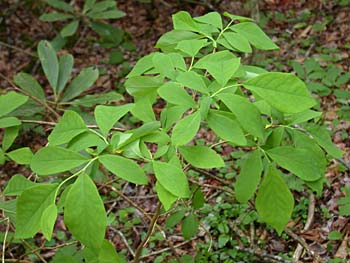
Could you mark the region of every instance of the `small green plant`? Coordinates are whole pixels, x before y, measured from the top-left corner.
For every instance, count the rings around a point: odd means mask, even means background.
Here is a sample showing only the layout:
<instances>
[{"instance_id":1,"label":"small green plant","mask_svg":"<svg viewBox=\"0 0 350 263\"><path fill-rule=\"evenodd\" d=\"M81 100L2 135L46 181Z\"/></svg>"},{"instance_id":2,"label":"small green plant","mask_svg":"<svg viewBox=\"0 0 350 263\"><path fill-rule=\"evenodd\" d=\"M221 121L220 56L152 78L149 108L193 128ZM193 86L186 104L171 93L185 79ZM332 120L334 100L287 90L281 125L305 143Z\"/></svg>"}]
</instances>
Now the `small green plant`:
<instances>
[{"instance_id":1,"label":"small green plant","mask_svg":"<svg viewBox=\"0 0 350 263\"><path fill-rule=\"evenodd\" d=\"M141 58L127 77L125 84L126 90L134 99L133 103L116 106L97 105L93 117L98 129L89 126L75 110L66 110L48 137L48 144L33 155L25 153L3 153L1 159L9 158L21 164L28 164L32 172L42 179L37 184L20 175L12 176L3 194L17 198L0 203L16 229L15 238L30 238L40 231L49 241L52 236L57 213L63 214L65 223L74 238L83 244L85 262L103 262L108 258L114 262L124 262L105 238L108 221L104 205L94 180L101 173L105 175L106 186L110 181L106 178L113 177L112 182L122 185L125 181L132 184L154 187L160 202L152 219L150 229L135 251L134 262L138 262L161 213L170 213L166 223L171 226L182 221L182 234L186 240L196 235L199 226L198 211L204 204L205 198L199 188L190 184L189 179L193 180L191 169L213 169L225 167L225 159L216 151L214 146L228 144L239 152L240 171L234 182L235 198L255 211L260 221L268 224L281 234L290 218L294 207L294 198L283 176L297 177L312 191L321 192L325 178L326 161L325 152L338 159L344 153L334 146L327 131L314 122L322 114L311 109L317 104L302 81L293 74L267 71L241 62L240 55L252 52L252 48L271 50L278 48L251 19L226 13L227 22L216 11L194 19L185 11L173 15L174 29L161 37L155 46L161 50ZM54 52L46 41L39 44L39 56L54 93L54 103L74 99L92 82L84 81L62 92L60 77L60 67ZM8 115L27 100L25 96L13 92L0 96L0 123L6 123L0 127L8 129L20 125L21 121ZM143 123L138 127L127 131L114 126L129 113ZM213 131L217 137L215 143L196 144L194 139L201 136L200 128ZM153 104L160 100L166 102L166 106L158 116L153 109ZM223 246L230 240L223 230L219 245ZM59 211L57 201L65 208Z\"/></svg>"}]
</instances>

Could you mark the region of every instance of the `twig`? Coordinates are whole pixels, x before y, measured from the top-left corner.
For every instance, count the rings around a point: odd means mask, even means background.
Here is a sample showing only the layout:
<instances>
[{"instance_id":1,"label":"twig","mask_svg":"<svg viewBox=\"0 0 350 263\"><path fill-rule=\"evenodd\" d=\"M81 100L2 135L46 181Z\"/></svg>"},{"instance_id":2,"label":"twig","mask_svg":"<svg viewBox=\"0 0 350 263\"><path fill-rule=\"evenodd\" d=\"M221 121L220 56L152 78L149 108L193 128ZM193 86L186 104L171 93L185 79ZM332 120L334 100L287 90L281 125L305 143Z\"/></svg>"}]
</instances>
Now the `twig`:
<instances>
[{"instance_id":1,"label":"twig","mask_svg":"<svg viewBox=\"0 0 350 263\"><path fill-rule=\"evenodd\" d=\"M191 169L196 171L209 177L213 178L215 180L220 182L225 185L230 186L232 185L232 182L228 181L217 176L213 174L209 171L199 168L193 167L191 167Z\"/></svg>"},{"instance_id":2,"label":"twig","mask_svg":"<svg viewBox=\"0 0 350 263\"><path fill-rule=\"evenodd\" d=\"M7 238L10 227L10 222L8 216L5 220L7 221L6 226L6 228L4 236L4 240L1 242L3 242L2 251L2 263L5 263L5 258L6 242Z\"/></svg>"},{"instance_id":3,"label":"twig","mask_svg":"<svg viewBox=\"0 0 350 263\"><path fill-rule=\"evenodd\" d=\"M150 257L155 256L168 251L172 249L169 247L167 248L166 248L159 250L156 251L140 257L140 259L142 259ZM174 244L174 248L177 248L182 246L196 239L197 238L192 238L194 239L187 240L175 245Z\"/></svg>"},{"instance_id":4,"label":"twig","mask_svg":"<svg viewBox=\"0 0 350 263\"><path fill-rule=\"evenodd\" d=\"M135 252L134 263L139 263L140 261L141 254L143 249L148 242L152 234L155 227L161 211L161 203L159 202L149 227L145 237L142 241L137 248Z\"/></svg>"},{"instance_id":5,"label":"twig","mask_svg":"<svg viewBox=\"0 0 350 263\"><path fill-rule=\"evenodd\" d=\"M314 217L315 205L315 197L313 193L310 193L309 199L308 216L303 230L306 231L310 228L313 222ZM294 262L298 262L301 255L303 251L303 248L301 244L299 242L293 256L293 260Z\"/></svg>"},{"instance_id":6,"label":"twig","mask_svg":"<svg viewBox=\"0 0 350 263\"><path fill-rule=\"evenodd\" d=\"M23 258L28 255L34 253L38 251L45 250L43 251L48 250L54 250L59 248L73 245L78 243L78 241L74 241L70 242L57 245L53 247L40 247L33 250L27 253L26 253L19 257L19 259Z\"/></svg>"},{"instance_id":7,"label":"twig","mask_svg":"<svg viewBox=\"0 0 350 263\"><path fill-rule=\"evenodd\" d=\"M289 260L288 260L276 255L272 255L265 252L259 252L258 250L254 249L246 248L237 246L233 247L237 250L252 254L260 258L269 260L270 262L283 263L293 263Z\"/></svg>"},{"instance_id":8,"label":"twig","mask_svg":"<svg viewBox=\"0 0 350 263\"><path fill-rule=\"evenodd\" d=\"M25 50L20 48L4 42L2 41L0 41L0 45L10 48L23 53L33 57L37 57L36 55Z\"/></svg>"},{"instance_id":9,"label":"twig","mask_svg":"<svg viewBox=\"0 0 350 263\"><path fill-rule=\"evenodd\" d=\"M125 237L122 232L112 227L109 228L120 236L122 240L129 252L133 257L135 257L135 253L128 243Z\"/></svg>"},{"instance_id":10,"label":"twig","mask_svg":"<svg viewBox=\"0 0 350 263\"><path fill-rule=\"evenodd\" d=\"M48 262L35 250L37 249L33 249L29 243L23 239L21 239L22 243L28 248L32 251L31 252L35 254L41 261L41 262L46 263Z\"/></svg>"},{"instance_id":11,"label":"twig","mask_svg":"<svg viewBox=\"0 0 350 263\"><path fill-rule=\"evenodd\" d=\"M234 196L235 196L235 193L231 190L221 186L212 185L208 184L203 184L191 178L189 178L189 181L202 187L206 187L220 190L228 193Z\"/></svg>"}]
</instances>

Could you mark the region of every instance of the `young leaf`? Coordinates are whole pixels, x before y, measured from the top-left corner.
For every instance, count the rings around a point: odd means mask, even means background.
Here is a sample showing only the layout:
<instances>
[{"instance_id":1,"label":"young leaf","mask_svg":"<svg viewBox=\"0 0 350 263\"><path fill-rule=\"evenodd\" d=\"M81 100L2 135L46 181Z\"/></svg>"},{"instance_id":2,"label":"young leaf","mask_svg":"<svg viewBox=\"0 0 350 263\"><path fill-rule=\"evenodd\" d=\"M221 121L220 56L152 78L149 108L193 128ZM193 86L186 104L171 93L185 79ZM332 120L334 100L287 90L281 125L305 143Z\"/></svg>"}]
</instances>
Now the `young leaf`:
<instances>
[{"instance_id":1,"label":"young leaf","mask_svg":"<svg viewBox=\"0 0 350 263\"><path fill-rule=\"evenodd\" d=\"M154 55L152 58L153 63L155 70L161 74L162 75L170 79L174 79L176 74L174 66L171 59L169 55L157 52Z\"/></svg>"},{"instance_id":2,"label":"young leaf","mask_svg":"<svg viewBox=\"0 0 350 263\"><path fill-rule=\"evenodd\" d=\"M71 102L70 103L75 106L78 106L91 107L98 104L109 104L112 102L123 100L125 98L120 94L116 92L112 91L110 92L99 94L87 95L80 98L76 99Z\"/></svg>"},{"instance_id":3,"label":"young leaf","mask_svg":"<svg viewBox=\"0 0 350 263\"><path fill-rule=\"evenodd\" d=\"M61 13L55 12L51 12L53 13L46 13L42 14L39 18L41 21L48 22L52 22L61 21L74 18L74 16L70 14Z\"/></svg>"},{"instance_id":4,"label":"young leaf","mask_svg":"<svg viewBox=\"0 0 350 263\"><path fill-rule=\"evenodd\" d=\"M70 110L66 110L64 114L49 136L48 139L50 145L60 145L66 143L70 141L76 136L88 130L85 123L78 113L75 112Z\"/></svg>"},{"instance_id":5,"label":"young leaf","mask_svg":"<svg viewBox=\"0 0 350 263\"><path fill-rule=\"evenodd\" d=\"M65 54L61 56L59 62L59 74L58 79L57 92L62 92L65 87L66 84L69 79L73 68L74 60L73 56L69 54Z\"/></svg>"},{"instance_id":6,"label":"young leaf","mask_svg":"<svg viewBox=\"0 0 350 263\"><path fill-rule=\"evenodd\" d=\"M20 126L13 126L5 129L3 137L2 145L2 149L3 151L7 151L11 146L16 138L19 132Z\"/></svg>"},{"instance_id":7,"label":"young leaf","mask_svg":"<svg viewBox=\"0 0 350 263\"><path fill-rule=\"evenodd\" d=\"M128 112L134 107L134 104L123 104L125 105L115 106L108 106L100 105L96 107L94 113L97 125L98 125L103 135L106 136L109 132L110 130L115 124L117 122Z\"/></svg>"},{"instance_id":8,"label":"young leaf","mask_svg":"<svg viewBox=\"0 0 350 263\"><path fill-rule=\"evenodd\" d=\"M163 84L162 80L157 77L143 76L135 76L126 80L125 85L127 91L130 95L135 96L143 96L151 94L155 92L157 88L161 86Z\"/></svg>"},{"instance_id":9,"label":"young leaf","mask_svg":"<svg viewBox=\"0 0 350 263\"><path fill-rule=\"evenodd\" d=\"M97 68L95 67L89 67L83 69L76 78L72 80L72 81L68 86L62 97L62 101L68 101L76 97L82 93L90 88L98 78L99 76L99 72Z\"/></svg>"},{"instance_id":10,"label":"young leaf","mask_svg":"<svg viewBox=\"0 0 350 263\"><path fill-rule=\"evenodd\" d=\"M45 101L45 94L42 87L41 86L37 81L36 79L35 79L30 75L26 73L20 72L14 76L14 80L15 84L21 88L23 90L27 92L31 95L37 98L42 101Z\"/></svg>"},{"instance_id":11,"label":"young leaf","mask_svg":"<svg viewBox=\"0 0 350 263\"><path fill-rule=\"evenodd\" d=\"M173 203L179 198L168 191L157 181L155 186L158 197L160 201L164 207L165 210L167 211L171 208Z\"/></svg>"},{"instance_id":12,"label":"young leaf","mask_svg":"<svg viewBox=\"0 0 350 263\"><path fill-rule=\"evenodd\" d=\"M199 129L200 125L201 118L200 113L199 111L196 112L191 114L182 119L174 126L172 134L172 144L176 146L183 145L187 144L190 140L191 141L196 134Z\"/></svg>"},{"instance_id":13,"label":"young leaf","mask_svg":"<svg viewBox=\"0 0 350 263\"><path fill-rule=\"evenodd\" d=\"M99 136L95 133L90 131L88 131L81 134L80 134L70 141L67 147L70 150L77 152L84 150L87 148L92 147L97 147L97 151L98 150L107 146L106 142Z\"/></svg>"},{"instance_id":14,"label":"young leaf","mask_svg":"<svg viewBox=\"0 0 350 263\"><path fill-rule=\"evenodd\" d=\"M241 166L241 169L236 181L235 186L235 191L237 200L242 203L245 203L253 197L260 180L263 169L260 152L257 150L250 153L248 153L245 160Z\"/></svg>"},{"instance_id":15,"label":"young leaf","mask_svg":"<svg viewBox=\"0 0 350 263\"><path fill-rule=\"evenodd\" d=\"M147 55L139 59L136 63L133 68L126 77L129 78L136 76L140 76L154 67L153 60L153 58L156 53L157 52L153 52L153 53Z\"/></svg>"},{"instance_id":16,"label":"young leaf","mask_svg":"<svg viewBox=\"0 0 350 263\"><path fill-rule=\"evenodd\" d=\"M160 96L161 97L169 103L171 103L175 105L181 105L185 106L189 108L193 108L195 105L195 103L192 98L181 85L181 84L173 82L167 82L161 86L157 91Z\"/></svg>"},{"instance_id":17,"label":"young leaf","mask_svg":"<svg viewBox=\"0 0 350 263\"><path fill-rule=\"evenodd\" d=\"M28 98L28 97L12 91L11 91L2 96L1 94L0 99L0 117L5 115L13 111L20 106L27 102Z\"/></svg>"},{"instance_id":18,"label":"young leaf","mask_svg":"<svg viewBox=\"0 0 350 263\"><path fill-rule=\"evenodd\" d=\"M43 234L48 241L52 240L51 239L52 234L55 222L56 222L57 214L57 206L54 204L56 203L53 203L47 207L46 208L43 212L41 219L40 225L42 225L40 227L43 233Z\"/></svg>"},{"instance_id":19,"label":"young leaf","mask_svg":"<svg viewBox=\"0 0 350 263\"><path fill-rule=\"evenodd\" d=\"M32 171L40 175L49 175L67 171L71 169L75 168L89 161L90 160L86 157L73 151L65 149L60 147L53 146L49 146L41 149L34 155L31 161L31 167Z\"/></svg>"},{"instance_id":20,"label":"young leaf","mask_svg":"<svg viewBox=\"0 0 350 263\"><path fill-rule=\"evenodd\" d=\"M197 73L193 71L189 71L187 72L180 72L177 77L176 80L177 81L183 85L189 88L200 92L208 95L209 93L208 94L209 91L202 77Z\"/></svg>"},{"instance_id":21,"label":"young leaf","mask_svg":"<svg viewBox=\"0 0 350 263\"><path fill-rule=\"evenodd\" d=\"M104 239L107 222L106 214L103 202L94 183L87 174L81 174L75 182L68 193L65 202L64 221L73 235L81 242L88 247L96 248L100 248Z\"/></svg>"},{"instance_id":22,"label":"young leaf","mask_svg":"<svg viewBox=\"0 0 350 263\"><path fill-rule=\"evenodd\" d=\"M202 16L196 17L193 19L196 21L207 24L212 25L218 28L218 29L222 29L223 25L222 24L222 20L221 15L217 12L210 12Z\"/></svg>"},{"instance_id":23,"label":"young leaf","mask_svg":"<svg viewBox=\"0 0 350 263\"><path fill-rule=\"evenodd\" d=\"M196 217L191 213L183 220L182 225L181 231L183 236L185 240L189 240L191 237L195 236L198 230L199 224L199 223Z\"/></svg>"},{"instance_id":24,"label":"young leaf","mask_svg":"<svg viewBox=\"0 0 350 263\"><path fill-rule=\"evenodd\" d=\"M163 162L157 161L152 162L155 175L160 184L168 191L175 196L180 197L185 197L183 198L189 197L190 194L188 182L186 176L180 168L171 164Z\"/></svg>"},{"instance_id":25,"label":"young leaf","mask_svg":"<svg viewBox=\"0 0 350 263\"><path fill-rule=\"evenodd\" d=\"M178 148L181 154L186 161L195 167L206 169L222 167L225 165L223 160L220 155L215 152L214 150L209 148L205 146L182 146Z\"/></svg>"},{"instance_id":26,"label":"young leaf","mask_svg":"<svg viewBox=\"0 0 350 263\"><path fill-rule=\"evenodd\" d=\"M244 129L253 135L259 138L264 139L264 132L262 120L260 116L260 113L256 107L251 103L241 96L232 94L220 94L216 96L229 108L229 109L235 116Z\"/></svg>"},{"instance_id":27,"label":"young leaf","mask_svg":"<svg viewBox=\"0 0 350 263\"><path fill-rule=\"evenodd\" d=\"M14 161L19 164L25 165L26 164L30 164L30 162L33 156L33 154L30 148L28 147L24 147L12 151L8 153L7 154L8 157Z\"/></svg>"},{"instance_id":28,"label":"young leaf","mask_svg":"<svg viewBox=\"0 0 350 263\"><path fill-rule=\"evenodd\" d=\"M16 196L20 195L23 191L29 188L36 186L37 184L29 180L23 176L18 174L11 177L4 191L4 195L7 196Z\"/></svg>"},{"instance_id":29,"label":"young leaf","mask_svg":"<svg viewBox=\"0 0 350 263\"><path fill-rule=\"evenodd\" d=\"M156 119L152 105L156 102L155 101L156 94L154 93L155 94L151 94L139 97L134 97L134 105L135 105L131 110L132 115L146 123L156 121Z\"/></svg>"},{"instance_id":30,"label":"young leaf","mask_svg":"<svg viewBox=\"0 0 350 263\"><path fill-rule=\"evenodd\" d=\"M304 111L310 108L316 104L315 100L311 96L305 85L299 78L292 74L286 73L272 72L268 73L262 74L245 82L244 85L246 88L257 94L262 98L268 102L271 106L282 112L287 113L296 113Z\"/></svg>"},{"instance_id":31,"label":"young leaf","mask_svg":"<svg viewBox=\"0 0 350 263\"><path fill-rule=\"evenodd\" d=\"M280 173L277 169L272 166L270 166L266 175L265 176L259 189L255 203L258 213L263 221L275 228L279 235L281 234L284 228L288 222L291 216L293 210L294 204L294 199L286 184L282 178Z\"/></svg>"},{"instance_id":32,"label":"young leaf","mask_svg":"<svg viewBox=\"0 0 350 263\"><path fill-rule=\"evenodd\" d=\"M176 49L177 49L185 53L191 57L195 57L200 50L202 48L207 45L207 40L205 39L198 40L194 39L195 40L183 40L178 43L176 47Z\"/></svg>"},{"instance_id":33,"label":"young leaf","mask_svg":"<svg viewBox=\"0 0 350 263\"><path fill-rule=\"evenodd\" d=\"M201 36L195 33L183 30L173 30L171 31L166 33L162 36L160 37L155 46L156 48L160 48L163 52L176 52L176 47L178 43L179 42L183 40L199 39L200 37Z\"/></svg>"},{"instance_id":34,"label":"young leaf","mask_svg":"<svg viewBox=\"0 0 350 263\"><path fill-rule=\"evenodd\" d=\"M28 238L32 237L40 230L41 226L41 219L46 208L55 202L54 198L57 186L57 184L42 184L28 189L22 192L22 194L18 197L17 201L17 205L16 227L16 231L15 236L18 238Z\"/></svg>"},{"instance_id":35,"label":"young leaf","mask_svg":"<svg viewBox=\"0 0 350 263\"><path fill-rule=\"evenodd\" d=\"M192 203L194 209L199 209L203 207L205 203L205 198L204 194L199 186L194 193Z\"/></svg>"},{"instance_id":36,"label":"young leaf","mask_svg":"<svg viewBox=\"0 0 350 263\"><path fill-rule=\"evenodd\" d=\"M178 211L177 211L166 218L166 219L165 223L167 228L171 229L175 227L183 218L185 216L185 212L187 212L183 209Z\"/></svg>"},{"instance_id":37,"label":"young leaf","mask_svg":"<svg viewBox=\"0 0 350 263\"><path fill-rule=\"evenodd\" d=\"M69 12L73 12L75 11L74 8L65 2L60 0L46 0L47 3L51 6L58 9Z\"/></svg>"},{"instance_id":38,"label":"young leaf","mask_svg":"<svg viewBox=\"0 0 350 263\"><path fill-rule=\"evenodd\" d=\"M3 117L5 118L0 118L0 128L6 128L10 127L17 126L21 125L21 121L18 118L14 117Z\"/></svg>"},{"instance_id":39,"label":"young leaf","mask_svg":"<svg viewBox=\"0 0 350 263\"><path fill-rule=\"evenodd\" d=\"M224 114L223 114L219 111L210 110L208 115L207 118L209 128L213 130L217 136L218 136L224 140L234 143L238 145L246 145L247 143L244 133L242 129L237 121Z\"/></svg>"},{"instance_id":40,"label":"young leaf","mask_svg":"<svg viewBox=\"0 0 350 263\"><path fill-rule=\"evenodd\" d=\"M60 33L62 37L67 37L71 36L75 34L77 30L79 25L79 21L75 20L76 21L73 21L65 25L60 32Z\"/></svg>"},{"instance_id":41,"label":"young leaf","mask_svg":"<svg viewBox=\"0 0 350 263\"><path fill-rule=\"evenodd\" d=\"M224 38L229 44L231 47L241 52L246 53L251 53L252 51L252 49L247 39L242 35L238 33L234 32L226 32L222 34Z\"/></svg>"},{"instance_id":42,"label":"young leaf","mask_svg":"<svg viewBox=\"0 0 350 263\"><path fill-rule=\"evenodd\" d=\"M107 154L99 157L99 161L110 171L114 174L123 179L127 181L131 182L135 184L144 185L148 183L148 181L147 177L142 169L133 161L117 155L113 155Z\"/></svg>"},{"instance_id":43,"label":"young leaf","mask_svg":"<svg viewBox=\"0 0 350 263\"><path fill-rule=\"evenodd\" d=\"M244 23L239 23L232 26L231 29L245 37L249 42L257 48L263 50L270 50L279 49L279 48L256 24L251 22L242 22Z\"/></svg>"},{"instance_id":44,"label":"young leaf","mask_svg":"<svg viewBox=\"0 0 350 263\"><path fill-rule=\"evenodd\" d=\"M172 14L173 25L175 30L183 30L199 32L199 28L195 21L194 21L189 13L185 11L181 11L177 13L173 15Z\"/></svg>"},{"instance_id":45,"label":"young leaf","mask_svg":"<svg viewBox=\"0 0 350 263\"><path fill-rule=\"evenodd\" d=\"M173 124L188 110L188 107L187 106L183 106L179 105L181 106L173 106L165 108L161 113L161 119L162 127L166 130L170 129Z\"/></svg>"},{"instance_id":46,"label":"young leaf","mask_svg":"<svg viewBox=\"0 0 350 263\"><path fill-rule=\"evenodd\" d=\"M295 148L288 146L277 147L266 151L269 156L280 166L285 169L293 173L302 179L306 181L314 181L318 179L322 176L323 172L320 168L317 161L315 156L312 155L307 149L299 148Z\"/></svg>"},{"instance_id":47,"label":"young leaf","mask_svg":"<svg viewBox=\"0 0 350 263\"><path fill-rule=\"evenodd\" d=\"M40 41L38 45L38 55L44 72L50 84L50 85L55 93L57 92L57 86L59 71L59 64L56 52L49 42L47 41Z\"/></svg>"}]
</instances>

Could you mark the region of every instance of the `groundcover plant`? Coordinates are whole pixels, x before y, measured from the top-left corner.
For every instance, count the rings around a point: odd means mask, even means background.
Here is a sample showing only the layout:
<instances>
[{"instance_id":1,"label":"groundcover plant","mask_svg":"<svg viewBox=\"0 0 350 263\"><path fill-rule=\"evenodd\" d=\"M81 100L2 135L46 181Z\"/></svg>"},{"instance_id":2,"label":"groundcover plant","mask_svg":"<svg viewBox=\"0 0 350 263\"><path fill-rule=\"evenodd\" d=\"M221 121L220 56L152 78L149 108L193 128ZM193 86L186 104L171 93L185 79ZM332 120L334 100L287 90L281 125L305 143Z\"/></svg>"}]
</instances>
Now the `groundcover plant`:
<instances>
[{"instance_id":1,"label":"groundcover plant","mask_svg":"<svg viewBox=\"0 0 350 263\"><path fill-rule=\"evenodd\" d=\"M104 204L94 181L96 174L102 173L121 184L127 182L145 187L153 187L160 201L152 219L150 229L136 251L133 262L139 262L142 251L154 229L160 214L169 211L175 213L178 202L186 204L187 210L177 214L176 222L183 220L182 232L186 240L197 234L198 219L193 211L202 205L203 195L199 189L191 186L191 176L188 172L193 168L204 169L216 169L226 165L222 155L215 150L215 146L226 144L244 151L240 173L233 184L236 199L242 203L247 203L256 209L260 219L281 234L290 219L294 205L293 196L285 180L285 176L298 177L312 192L321 193L325 181L326 153L335 158L341 157L343 153L333 145L327 131L316 122L322 113L311 109L317 104L302 81L293 74L268 71L242 63L241 58L253 48L264 50L279 49L272 40L249 18L224 13L225 20L216 12L193 18L186 12L182 11L172 16L174 29L161 37L155 46L161 50L141 58L128 75L125 84L126 90L134 99L133 103L115 106L97 105L93 114L96 125L88 125L76 111L67 108L47 138L48 144L34 154L28 147L10 150L23 121L10 113L25 104L30 97L14 92L0 96L0 127L5 129L0 156L2 164L9 159L21 165L26 165L39 177L48 177L41 183L35 183L20 175L13 175L7 185L3 195L16 197L0 203L15 231L15 238L22 239L31 238L40 231L46 239L51 240L57 216L62 213L65 224L75 239L82 244L85 262L124 262L123 258L115 252L113 245L104 237L108 226ZM93 68L89 68L90 83L77 83L75 78L62 94L71 72L61 74L67 68L59 66L66 61L72 68L73 60L67 55L58 62L56 55L48 42L40 42L39 55L43 69L54 92L55 102L72 100L80 94L84 84L88 89L98 76ZM32 97L46 98L33 78L23 73L14 79L17 84L26 88ZM115 126L127 115L132 115L143 123L137 128L126 130ZM201 129L213 131L217 137L214 143L196 144L195 139ZM167 103L159 115L153 109L153 103Z\"/></svg>"}]
</instances>

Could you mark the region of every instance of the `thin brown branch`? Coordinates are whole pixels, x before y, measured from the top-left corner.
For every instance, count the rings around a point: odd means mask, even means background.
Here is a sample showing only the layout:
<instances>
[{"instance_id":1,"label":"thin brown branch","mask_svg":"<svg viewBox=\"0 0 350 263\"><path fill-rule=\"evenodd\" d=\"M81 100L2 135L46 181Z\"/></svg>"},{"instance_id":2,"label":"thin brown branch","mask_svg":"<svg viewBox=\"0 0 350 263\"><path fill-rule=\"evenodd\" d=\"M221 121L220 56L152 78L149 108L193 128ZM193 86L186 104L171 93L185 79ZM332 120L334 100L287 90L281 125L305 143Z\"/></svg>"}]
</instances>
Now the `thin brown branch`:
<instances>
[{"instance_id":1,"label":"thin brown branch","mask_svg":"<svg viewBox=\"0 0 350 263\"><path fill-rule=\"evenodd\" d=\"M41 261L41 262L46 263L48 262L40 255L41 254L37 252L39 251L35 251L37 250L33 248L26 240L22 239L21 241L29 250L30 248L31 253L35 254Z\"/></svg>"},{"instance_id":2,"label":"thin brown branch","mask_svg":"<svg viewBox=\"0 0 350 263\"><path fill-rule=\"evenodd\" d=\"M195 184L200 186L201 187L206 187L215 189L223 191L229 193L231 195L235 196L235 195L234 191L231 190L227 188L220 186L208 184L203 184L191 178L189 178L189 181Z\"/></svg>"},{"instance_id":3,"label":"thin brown branch","mask_svg":"<svg viewBox=\"0 0 350 263\"><path fill-rule=\"evenodd\" d=\"M6 228L3 241L1 242L3 243L2 248L2 263L6 263L5 258L6 242L8 234L10 227L10 223L9 218L7 218L5 219L6 223Z\"/></svg>"},{"instance_id":4,"label":"thin brown branch","mask_svg":"<svg viewBox=\"0 0 350 263\"><path fill-rule=\"evenodd\" d=\"M13 45L6 43L2 41L0 41L0 45L4 46L8 48L10 48L17 51L21 52L25 54L36 58L37 56L34 54L23 49Z\"/></svg>"},{"instance_id":5,"label":"thin brown branch","mask_svg":"<svg viewBox=\"0 0 350 263\"><path fill-rule=\"evenodd\" d=\"M247 248L243 247L235 246L235 249L240 251L248 253L256 256L269 262L276 263L292 263L292 262L279 256L266 253L267 252L260 252L259 250Z\"/></svg>"},{"instance_id":6,"label":"thin brown branch","mask_svg":"<svg viewBox=\"0 0 350 263\"><path fill-rule=\"evenodd\" d=\"M135 253L128 243L123 233L120 231L112 227L110 227L111 230L119 235L123 242L126 247L131 255L134 257L135 257Z\"/></svg>"},{"instance_id":7,"label":"thin brown branch","mask_svg":"<svg viewBox=\"0 0 350 263\"><path fill-rule=\"evenodd\" d=\"M161 254L170 250L172 249L169 247L167 248L161 249L156 251L140 257L140 259L144 259L146 258L155 256ZM193 240L197 239L196 238L192 238L194 239L187 240L173 246L174 250L176 248L178 248L185 245Z\"/></svg>"}]
</instances>

